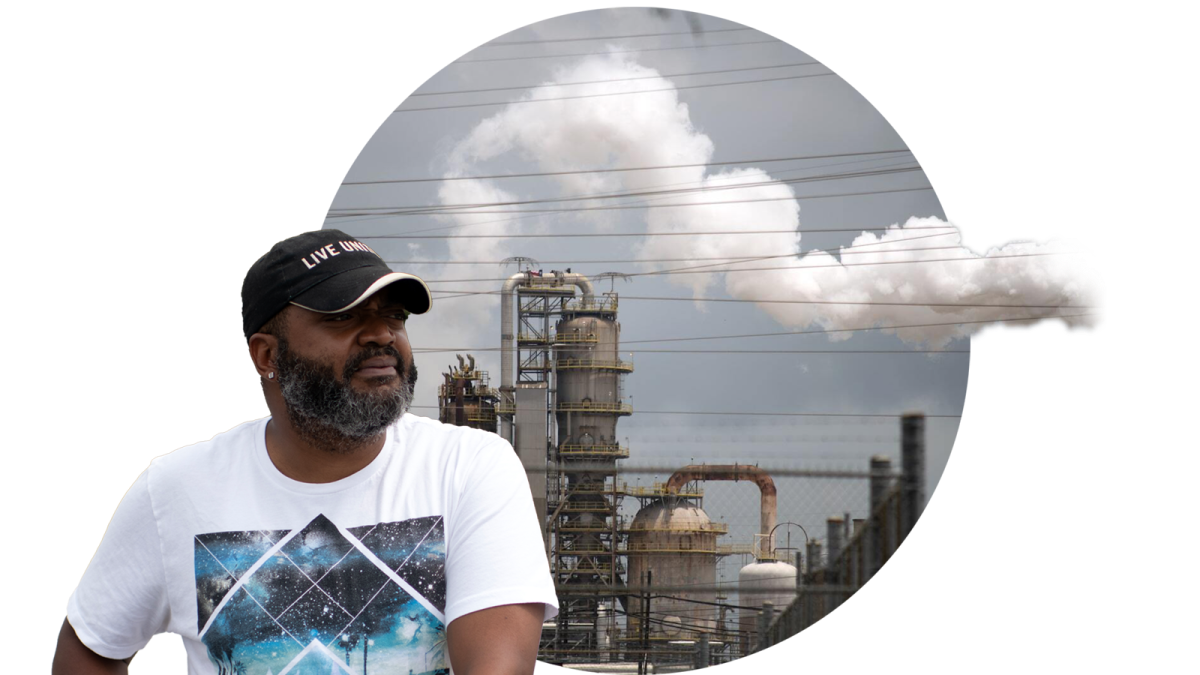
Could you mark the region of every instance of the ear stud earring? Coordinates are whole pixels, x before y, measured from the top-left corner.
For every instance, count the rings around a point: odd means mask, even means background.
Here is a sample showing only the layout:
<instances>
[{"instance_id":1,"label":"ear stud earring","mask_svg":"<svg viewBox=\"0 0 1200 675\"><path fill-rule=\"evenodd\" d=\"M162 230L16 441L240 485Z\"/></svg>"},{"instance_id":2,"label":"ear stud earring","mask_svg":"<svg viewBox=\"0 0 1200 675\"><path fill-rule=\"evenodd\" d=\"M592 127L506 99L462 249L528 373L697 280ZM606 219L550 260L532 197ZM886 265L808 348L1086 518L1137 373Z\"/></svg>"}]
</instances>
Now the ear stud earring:
<instances>
[{"instance_id":1,"label":"ear stud earring","mask_svg":"<svg viewBox=\"0 0 1200 675\"><path fill-rule=\"evenodd\" d=\"M275 374L273 371L268 373L268 379L274 379L275 375Z\"/></svg>"}]
</instances>

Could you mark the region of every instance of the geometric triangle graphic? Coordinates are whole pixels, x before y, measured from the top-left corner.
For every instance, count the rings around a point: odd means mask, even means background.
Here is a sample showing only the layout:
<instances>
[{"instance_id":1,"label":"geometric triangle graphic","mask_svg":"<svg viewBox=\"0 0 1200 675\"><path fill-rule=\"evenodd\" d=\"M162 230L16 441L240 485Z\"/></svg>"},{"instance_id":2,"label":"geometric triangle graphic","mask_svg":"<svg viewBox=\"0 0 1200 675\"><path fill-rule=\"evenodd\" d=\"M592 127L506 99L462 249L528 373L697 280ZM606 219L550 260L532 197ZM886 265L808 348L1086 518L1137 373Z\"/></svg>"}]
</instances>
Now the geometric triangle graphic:
<instances>
[{"instance_id":1,"label":"geometric triangle graphic","mask_svg":"<svg viewBox=\"0 0 1200 675\"><path fill-rule=\"evenodd\" d=\"M445 549L443 520L440 515L395 522L381 523L370 528L355 528L349 531L360 537L363 544L394 572L444 613L445 609L445 578L444 571Z\"/></svg>"},{"instance_id":2,"label":"geometric triangle graphic","mask_svg":"<svg viewBox=\"0 0 1200 675\"><path fill-rule=\"evenodd\" d=\"M330 520L323 515L318 515L297 534L289 539L280 552L302 569L306 575L314 580L321 577L354 547Z\"/></svg>"},{"instance_id":3,"label":"geometric triangle graphic","mask_svg":"<svg viewBox=\"0 0 1200 675\"><path fill-rule=\"evenodd\" d=\"M331 673L338 675L357 675L338 659L337 655L327 649L319 642L314 640L299 653L278 675L306 675L310 673L314 675L327 675Z\"/></svg>"},{"instance_id":4,"label":"geometric triangle graphic","mask_svg":"<svg viewBox=\"0 0 1200 675\"><path fill-rule=\"evenodd\" d=\"M197 580L206 579L205 587L197 587L198 629L206 623L211 613L232 587L258 559L286 534L287 530L272 531L222 532L197 535L194 542L194 562Z\"/></svg>"},{"instance_id":5,"label":"geometric triangle graphic","mask_svg":"<svg viewBox=\"0 0 1200 675\"><path fill-rule=\"evenodd\" d=\"M218 671L251 675L309 675L444 671L445 541L441 515L344 529L320 513L299 530L224 532L196 535L196 580L200 637Z\"/></svg>"}]
</instances>

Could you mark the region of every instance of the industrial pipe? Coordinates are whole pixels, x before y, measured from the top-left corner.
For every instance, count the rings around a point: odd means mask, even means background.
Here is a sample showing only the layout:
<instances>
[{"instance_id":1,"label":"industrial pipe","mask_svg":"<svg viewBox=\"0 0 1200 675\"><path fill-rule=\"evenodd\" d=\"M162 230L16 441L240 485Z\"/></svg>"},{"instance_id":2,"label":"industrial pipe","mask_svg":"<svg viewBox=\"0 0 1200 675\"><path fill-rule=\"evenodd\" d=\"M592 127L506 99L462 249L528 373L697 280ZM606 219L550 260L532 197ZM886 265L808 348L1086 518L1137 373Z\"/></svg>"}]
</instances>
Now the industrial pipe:
<instances>
[{"instance_id":1,"label":"industrial pipe","mask_svg":"<svg viewBox=\"0 0 1200 675\"><path fill-rule=\"evenodd\" d=\"M747 480L755 482L758 486L761 494L760 515L760 526L763 537L760 546L760 558L771 558L774 551L772 531L775 527L777 514L776 489L773 481L766 470L753 466L733 464L735 465L690 465L677 470L669 479L666 485L666 492L676 494L688 483L695 480L713 480L732 481Z\"/></svg>"},{"instance_id":2,"label":"industrial pipe","mask_svg":"<svg viewBox=\"0 0 1200 675\"><path fill-rule=\"evenodd\" d=\"M513 324L513 305L516 286L529 277L528 272L519 272L509 277L503 285L501 295L501 385L500 389L501 405L510 410L515 406L513 365L516 328ZM501 437L514 443L512 431L513 420L511 416L501 415Z\"/></svg>"},{"instance_id":3,"label":"industrial pipe","mask_svg":"<svg viewBox=\"0 0 1200 675\"><path fill-rule=\"evenodd\" d=\"M501 403L511 409L515 404L515 380L514 367L516 347L516 335L519 330L514 324L515 320L513 309L517 287L530 281L535 277L528 271L513 274L503 283L501 295ZM553 279L562 284L571 284L579 288L583 295L582 302L586 305L593 301L594 292L591 282L583 274L553 271ZM501 436L510 442L514 442L512 431L512 417L501 416Z\"/></svg>"}]
</instances>

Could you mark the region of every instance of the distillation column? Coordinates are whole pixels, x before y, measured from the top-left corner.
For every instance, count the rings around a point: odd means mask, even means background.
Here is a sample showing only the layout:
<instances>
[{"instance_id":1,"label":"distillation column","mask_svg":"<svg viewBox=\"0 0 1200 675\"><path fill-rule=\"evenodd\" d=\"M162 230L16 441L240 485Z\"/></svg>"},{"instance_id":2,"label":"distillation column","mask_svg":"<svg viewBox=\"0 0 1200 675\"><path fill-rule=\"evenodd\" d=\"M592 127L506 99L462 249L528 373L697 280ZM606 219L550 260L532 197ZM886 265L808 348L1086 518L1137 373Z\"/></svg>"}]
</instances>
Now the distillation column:
<instances>
[{"instance_id":1,"label":"distillation column","mask_svg":"<svg viewBox=\"0 0 1200 675\"><path fill-rule=\"evenodd\" d=\"M617 514L620 496L616 488L617 460L628 456L628 450L619 444L616 427L619 416L631 414L631 407L622 400L621 376L632 371L632 363L619 359L619 333L616 296L608 295L597 298L586 295L579 301L566 304L555 330L554 369L556 376L555 416L557 429L556 457L563 497L550 524L555 533L553 567L564 612L560 625L560 643L574 650L599 651L596 635L605 634L607 627L599 625L599 606L613 603L623 584L624 571L619 554L621 529Z\"/></svg>"}]
</instances>

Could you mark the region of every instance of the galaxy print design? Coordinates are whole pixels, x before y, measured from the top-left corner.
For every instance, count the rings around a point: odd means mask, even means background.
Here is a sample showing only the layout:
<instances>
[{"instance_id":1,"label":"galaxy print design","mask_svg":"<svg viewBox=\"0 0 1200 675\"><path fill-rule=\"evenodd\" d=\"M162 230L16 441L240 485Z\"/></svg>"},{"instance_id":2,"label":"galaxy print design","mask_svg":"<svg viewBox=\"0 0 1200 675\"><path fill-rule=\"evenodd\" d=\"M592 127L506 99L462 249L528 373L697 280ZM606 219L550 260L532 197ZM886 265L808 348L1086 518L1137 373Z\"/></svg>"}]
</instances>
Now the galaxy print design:
<instances>
[{"instance_id":1,"label":"galaxy print design","mask_svg":"<svg viewBox=\"0 0 1200 675\"><path fill-rule=\"evenodd\" d=\"M199 635L219 675L303 675L436 674L448 672L445 639L445 545L442 517L435 516L343 529L321 514L301 529L209 533L195 536L195 565Z\"/></svg>"}]
</instances>

